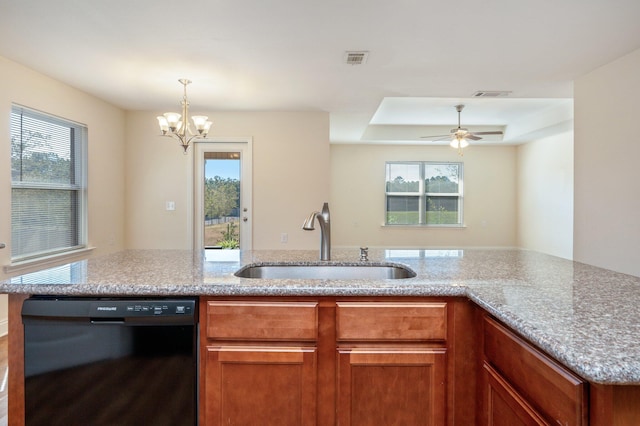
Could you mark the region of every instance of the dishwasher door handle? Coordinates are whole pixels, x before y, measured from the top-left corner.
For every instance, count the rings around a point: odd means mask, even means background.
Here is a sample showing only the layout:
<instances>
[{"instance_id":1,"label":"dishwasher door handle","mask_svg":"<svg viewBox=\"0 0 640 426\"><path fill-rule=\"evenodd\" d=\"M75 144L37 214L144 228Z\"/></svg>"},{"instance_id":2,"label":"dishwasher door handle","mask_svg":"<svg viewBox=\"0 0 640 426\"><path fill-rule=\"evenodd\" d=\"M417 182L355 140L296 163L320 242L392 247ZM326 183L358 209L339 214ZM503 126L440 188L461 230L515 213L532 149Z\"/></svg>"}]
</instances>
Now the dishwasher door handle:
<instances>
[{"instance_id":1,"label":"dishwasher door handle","mask_svg":"<svg viewBox=\"0 0 640 426\"><path fill-rule=\"evenodd\" d=\"M124 318L91 318L89 323L96 325L121 325L125 324L125 322Z\"/></svg>"}]
</instances>

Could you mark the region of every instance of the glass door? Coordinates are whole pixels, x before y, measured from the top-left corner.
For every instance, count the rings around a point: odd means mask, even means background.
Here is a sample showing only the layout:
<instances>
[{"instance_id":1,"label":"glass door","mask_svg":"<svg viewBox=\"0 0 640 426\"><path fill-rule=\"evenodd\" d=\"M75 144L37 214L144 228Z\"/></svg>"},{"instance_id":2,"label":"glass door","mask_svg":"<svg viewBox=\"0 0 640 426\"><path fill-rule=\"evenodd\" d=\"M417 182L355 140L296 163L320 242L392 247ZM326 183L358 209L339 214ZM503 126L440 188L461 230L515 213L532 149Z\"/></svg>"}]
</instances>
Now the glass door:
<instances>
[{"instance_id":1,"label":"glass door","mask_svg":"<svg viewBox=\"0 0 640 426\"><path fill-rule=\"evenodd\" d=\"M229 251L237 251L241 249L251 249L251 151L250 141L245 142L201 142L196 144L195 202L195 249L204 249L208 252L221 249L230 255ZM222 252L215 257L224 257Z\"/></svg>"},{"instance_id":2,"label":"glass door","mask_svg":"<svg viewBox=\"0 0 640 426\"><path fill-rule=\"evenodd\" d=\"M239 223L241 215L240 208L240 190L241 152L204 152L204 249L240 249L240 228Z\"/></svg>"}]
</instances>

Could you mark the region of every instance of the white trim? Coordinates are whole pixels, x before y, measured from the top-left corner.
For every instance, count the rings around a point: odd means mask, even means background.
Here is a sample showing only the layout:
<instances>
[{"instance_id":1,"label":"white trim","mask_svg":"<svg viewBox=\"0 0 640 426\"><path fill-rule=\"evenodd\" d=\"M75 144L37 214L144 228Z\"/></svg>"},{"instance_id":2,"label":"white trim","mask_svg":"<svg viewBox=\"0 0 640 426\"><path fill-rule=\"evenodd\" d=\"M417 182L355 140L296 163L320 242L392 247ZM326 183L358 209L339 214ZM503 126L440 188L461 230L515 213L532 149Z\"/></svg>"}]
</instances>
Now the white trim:
<instances>
[{"instance_id":1,"label":"white trim","mask_svg":"<svg viewBox=\"0 0 640 426\"><path fill-rule=\"evenodd\" d=\"M28 260L21 262L17 262L4 266L4 272L8 274L18 273L22 274L39 270L50 267L56 266L86 258L94 249L93 247L88 247L75 250L56 254L35 259Z\"/></svg>"},{"instance_id":2,"label":"white trim","mask_svg":"<svg viewBox=\"0 0 640 426\"><path fill-rule=\"evenodd\" d=\"M202 197L204 177L203 156L204 152L241 152L241 158L241 195L240 206L242 218L239 224L241 230L240 235L240 247L244 250L252 250L252 169L253 165L252 158L252 137L216 137L198 141L194 145L194 154L192 174L193 178L192 203L193 207L192 240L192 245L195 251L203 250L203 227L204 219L203 214L204 210ZM242 219L246 218L246 222Z\"/></svg>"},{"instance_id":3,"label":"white trim","mask_svg":"<svg viewBox=\"0 0 640 426\"><path fill-rule=\"evenodd\" d=\"M464 224L414 224L388 224L382 223L380 228L387 228L396 229L400 228L417 229L464 229L468 226Z\"/></svg>"}]
</instances>

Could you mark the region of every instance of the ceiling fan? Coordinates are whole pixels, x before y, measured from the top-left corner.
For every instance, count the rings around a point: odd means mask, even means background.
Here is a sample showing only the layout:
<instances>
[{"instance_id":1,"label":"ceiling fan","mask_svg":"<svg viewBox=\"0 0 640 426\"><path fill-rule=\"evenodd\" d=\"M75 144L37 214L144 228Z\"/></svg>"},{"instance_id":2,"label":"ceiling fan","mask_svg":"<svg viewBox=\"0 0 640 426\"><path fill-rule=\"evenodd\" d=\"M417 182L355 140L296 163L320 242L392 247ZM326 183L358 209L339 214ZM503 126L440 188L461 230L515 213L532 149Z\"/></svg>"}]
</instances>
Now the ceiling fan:
<instances>
[{"instance_id":1,"label":"ceiling fan","mask_svg":"<svg viewBox=\"0 0 640 426\"><path fill-rule=\"evenodd\" d=\"M452 129L449 135L426 136L422 136L421 138L427 138L433 140L442 140L448 138L452 138L450 145L454 148L458 149L459 154L462 155L462 149L468 146L469 144L468 140L473 140L475 141L483 139L478 135L503 135L502 131L469 132L467 128L461 128L460 123L460 115L465 105L460 104L455 106L456 110L458 113L458 126L456 129Z\"/></svg>"}]
</instances>

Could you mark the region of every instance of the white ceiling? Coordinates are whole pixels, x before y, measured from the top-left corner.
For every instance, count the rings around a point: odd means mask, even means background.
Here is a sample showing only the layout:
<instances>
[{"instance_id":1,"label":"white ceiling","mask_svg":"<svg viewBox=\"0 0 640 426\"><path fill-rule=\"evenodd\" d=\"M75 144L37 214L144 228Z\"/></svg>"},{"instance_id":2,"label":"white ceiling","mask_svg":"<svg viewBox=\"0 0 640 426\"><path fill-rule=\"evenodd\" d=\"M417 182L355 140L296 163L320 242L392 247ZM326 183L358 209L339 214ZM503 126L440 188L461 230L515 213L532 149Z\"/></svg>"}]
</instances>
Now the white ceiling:
<instances>
[{"instance_id":1,"label":"white ceiling","mask_svg":"<svg viewBox=\"0 0 640 426\"><path fill-rule=\"evenodd\" d=\"M563 118L571 108L572 80L640 47L640 0L400 0L392 1L370 0L184 0L180 2L161 0L0 0L0 54L128 110L175 111L182 93L177 78L186 77L194 80L188 91L192 111L330 111L332 142L372 141L405 141L407 130L414 126L412 139L445 127L447 131L458 123L454 105L465 103L461 122L472 130L474 125L505 126L505 141L517 143L543 129L566 127L566 122L556 118L533 127L530 123L556 112ZM367 63L357 66L344 64L345 51L369 50ZM511 90L510 98L490 99L470 98L476 90Z\"/></svg>"}]
</instances>

